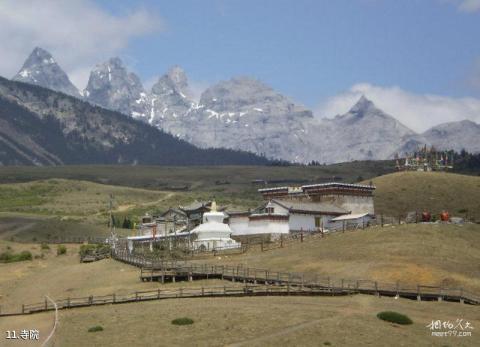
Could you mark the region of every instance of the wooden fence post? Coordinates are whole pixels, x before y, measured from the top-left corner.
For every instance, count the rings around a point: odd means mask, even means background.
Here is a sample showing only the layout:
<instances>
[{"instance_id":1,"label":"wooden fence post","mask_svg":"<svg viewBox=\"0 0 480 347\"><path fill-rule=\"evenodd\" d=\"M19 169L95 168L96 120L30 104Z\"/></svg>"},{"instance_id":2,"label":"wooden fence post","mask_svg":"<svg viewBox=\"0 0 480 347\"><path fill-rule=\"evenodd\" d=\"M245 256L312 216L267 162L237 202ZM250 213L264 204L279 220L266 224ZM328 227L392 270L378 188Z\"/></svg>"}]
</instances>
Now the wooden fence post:
<instances>
[{"instance_id":1,"label":"wooden fence post","mask_svg":"<svg viewBox=\"0 0 480 347\"><path fill-rule=\"evenodd\" d=\"M112 303L115 304L116 302L116 295L114 292L112 295Z\"/></svg>"},{"instance_id":2,"label":"wooden fence post","mask_svg":"<svg viewBox=\"0 0 480 347\"><path fill-rule=\"evenodd\" d=\"M22 314L26 313L25 312L25 306L26 305L22 304Z\"/></svg>"},{"instance_id":3,"label":"wooden fence post","mask_svg":"<svg viewBox=\"0 0 480 347\"><path fill-rule=\"evenodd\" d=\"M45 298L45 302L44 305L46 311L48 307L48 305L47 298Z\"/></svg>"}]
</instances>

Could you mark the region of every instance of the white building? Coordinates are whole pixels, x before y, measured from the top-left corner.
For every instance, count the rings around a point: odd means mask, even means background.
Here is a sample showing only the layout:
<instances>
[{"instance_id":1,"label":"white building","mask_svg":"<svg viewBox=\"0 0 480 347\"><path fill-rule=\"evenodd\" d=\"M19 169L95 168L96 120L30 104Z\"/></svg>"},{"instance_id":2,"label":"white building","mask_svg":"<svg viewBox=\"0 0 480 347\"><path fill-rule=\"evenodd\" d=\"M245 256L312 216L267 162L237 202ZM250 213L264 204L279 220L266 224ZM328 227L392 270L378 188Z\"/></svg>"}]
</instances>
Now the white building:
<instances>
[{"instance_id":1,"label":"white building","mask_svg":"<svg viewBox=\"0 0 480 347\"><path fill-rule=\"evenodd\" d=\"M329 228L332 230L342 230L359 228L363 228L368 226L370 220L372 220L372 216L367 213L363 213L359 214L348 214L336 217L330 220Z\"/></svg>"},{"instance_id":2,"label":"white building","mask_svg":"<svg viewBox=\"0 0 480 347\"><path fill-rule=\"evenodd\" d=\"M195 235L196 239L192 242L194 250L195 249L214 250L220 248L239 248L241 244L230 238L233 232L229 225L223 222L226 216L223 212L217 211L215 202L212 203L211 211L203 214L203 223L198 226L191 231L191 234Z\"/></svg>"},{"instance_id":3,"label":"white building","mask_svg":"<svg viewBox=\"0 0 480 347\"><path fill-rule=\"evenodd\" d=\"M277 200L273 199L267 203L264 209L264 213L235 212L229 214L229 224L235 236L260 235L265 234L276 235L293 233L298 232L315 232L328 228L331 219L345 214L350 212L339 207L326 203L320 203L304 202L288 200Z\"/></svg>"}]
</instances>

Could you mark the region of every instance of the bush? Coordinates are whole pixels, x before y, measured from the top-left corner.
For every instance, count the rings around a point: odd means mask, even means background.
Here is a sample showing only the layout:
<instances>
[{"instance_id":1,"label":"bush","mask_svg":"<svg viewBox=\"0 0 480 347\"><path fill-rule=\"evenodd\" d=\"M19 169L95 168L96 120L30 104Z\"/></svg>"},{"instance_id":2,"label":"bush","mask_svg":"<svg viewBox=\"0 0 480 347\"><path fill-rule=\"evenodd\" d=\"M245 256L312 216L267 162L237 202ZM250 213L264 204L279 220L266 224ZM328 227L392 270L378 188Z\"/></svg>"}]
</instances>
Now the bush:
<instances>
[{"instance_id":1,"label":"bush","mask_svg":"<svg viewBox=\"0 0 480 347\"><path fill-rule=\"evenodd\" d=\"M80 256L84 256L88 254L109 254L111 250L110 245L94 244L84 244L80 246L80 248L79 252Z\"/></svg>"},{"instance_id":2,"label":"bush","mask_svg":"<svg viewBox=\"0 0 480 347\"><path fill-rule=\"evenodd\" d=\"M88 330L88 332L95 332L102 331L104 330L102 326L98 325L96 326L90 327Z\"/></svg>"},{"instance_id":3,"label":"bush","mask_svg":"<svg viewBox=\"0 0 480 347\"><path fill-rule=\"evenodd\" d=\"M194 323L194 322L191 318L185 317L181 317L183 318L178 318L171 321L172 324L177 325L189 325Z\"/></svg>"},{"instance_id":4,"label":"bush","mask_svg":"<svg viewBox=\"0 0 480 347\"><path fill-rule=\"evenodd\" d=\"M408 325L413 323L413 321L407 316L396 312L390 311L385 311L377 314L377 317L382 320L398 324L404 325Z\"/></svg>"},{"instance_id":5,"label":"bush","mask_svg":"<svg viewBox=\"0 0 480 347\"><path fill-rule=\"evenodd\" d=\"M67 248L63 245L58 245L57 248L57 255L65 255L67 252Z\"/></svg>"},{"instance_id":6,"label":"bush","mask_svg":"<svg viewBox=\"0 0 480 347\"><path fill-rule=\"evenodd\" d=\"M50 248L48 244L44 243L41 244L41 249L44 250L50 250Z\"/></svg>"},{"instance_id":7,"label":"bush","mask_svg":"<svg viewBox=\"0 0 480 347\"><path fill-rule=\"evenodd\" d=\"M0 262L7 263L23 261L32 260L32 253L29 251L23 251L20 253L15 254L7 251L0 254Z\"/></svg>"}]
</instances>

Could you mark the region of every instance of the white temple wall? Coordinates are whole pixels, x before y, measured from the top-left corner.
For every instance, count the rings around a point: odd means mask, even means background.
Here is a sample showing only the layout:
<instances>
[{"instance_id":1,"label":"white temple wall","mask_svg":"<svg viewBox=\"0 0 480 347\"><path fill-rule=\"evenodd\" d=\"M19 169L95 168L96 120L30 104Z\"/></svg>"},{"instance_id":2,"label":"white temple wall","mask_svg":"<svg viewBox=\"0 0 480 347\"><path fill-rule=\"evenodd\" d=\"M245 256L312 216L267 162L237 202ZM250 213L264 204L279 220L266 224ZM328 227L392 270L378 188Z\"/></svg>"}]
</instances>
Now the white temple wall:
<instances>
[{"instance_id":1,"label":"white temple wall","mask_svg":"<svg viewBox=\"0 0 480 347\"><path fill-rule=\"evenodd\" d=\"M316 229L315 226L315 216L313 215L297 214L292 213L289 217L289 227L290 231L313 231Z\"/></svg>"},{"instance_id":2,"label":"white temple wall","mask_svg":"<svg viewBox=\"0 0 480 347\"><path fill-rule=\"evenodd\" d=\"M230 217L229 224L229 225L232 230L232 235L241 235L248 234L249 223L249 219L248 216L238 216L240 217L232 216L234 217Z\"/></svg>"},{"instance_id":3,"label":"white temple wall","mask_svg":"<svg viewBox=\"0 0 480 347\"><path fill-rule=\"evenodd\" d=\"M258 234L289 234L289 226L288 221L284 220L275 220L262 219L258 220L249 220L249 226L245 235Z\"/></svg>"}]
</instances>

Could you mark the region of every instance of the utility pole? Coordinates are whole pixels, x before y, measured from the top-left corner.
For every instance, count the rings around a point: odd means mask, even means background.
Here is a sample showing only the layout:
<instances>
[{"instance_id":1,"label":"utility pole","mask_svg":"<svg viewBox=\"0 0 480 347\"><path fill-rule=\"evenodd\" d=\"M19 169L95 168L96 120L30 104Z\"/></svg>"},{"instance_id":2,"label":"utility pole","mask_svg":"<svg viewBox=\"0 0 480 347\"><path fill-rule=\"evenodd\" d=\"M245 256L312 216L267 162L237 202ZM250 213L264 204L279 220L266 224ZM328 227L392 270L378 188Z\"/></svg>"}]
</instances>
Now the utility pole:
<instances>
[{"instance_id":1,"label":"utility pole","mask_svg":"<svg viewBox=\"0 0 480 347\"><path fill-rule=\"evenodd\" d=\"M114 198L113 194L110 194L109 206L110 216L110 235L112 244L112 248L115 249L116 237L115 233L115 229L113 213L113 202Z\"/></svg>"}]
</instances>

